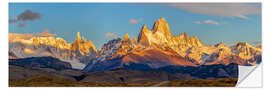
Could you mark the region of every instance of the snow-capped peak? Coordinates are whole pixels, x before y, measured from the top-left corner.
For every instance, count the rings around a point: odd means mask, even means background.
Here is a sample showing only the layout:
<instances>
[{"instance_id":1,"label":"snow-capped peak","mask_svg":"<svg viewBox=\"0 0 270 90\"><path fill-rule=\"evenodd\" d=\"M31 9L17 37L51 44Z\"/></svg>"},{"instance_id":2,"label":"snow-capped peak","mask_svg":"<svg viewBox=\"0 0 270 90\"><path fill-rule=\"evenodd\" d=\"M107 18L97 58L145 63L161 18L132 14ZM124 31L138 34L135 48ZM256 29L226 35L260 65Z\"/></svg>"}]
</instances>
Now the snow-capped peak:
<instances>
[{"instance_id":1,"label":"snow-capped peak","mask_svg":"<svg viewBox=\"0 0 270 90\"><path fill-rule=\"evenodd\" d=\"M75 68L83 68L85 64L87 64L90 60L91 58L95 58L96 56L97 51L94 45L89 39L88 43L84 37L81 38L79 31L75 40L74 43L69 43L64 40L64 39L57 37L58 38L52 37L32 37L28 39L21 38L17 38L9 39L9 52L12 57L21 58L33 57L50 56L57 58L63 61L71 63L71 65Z\"/></svg>"}]
</instances>

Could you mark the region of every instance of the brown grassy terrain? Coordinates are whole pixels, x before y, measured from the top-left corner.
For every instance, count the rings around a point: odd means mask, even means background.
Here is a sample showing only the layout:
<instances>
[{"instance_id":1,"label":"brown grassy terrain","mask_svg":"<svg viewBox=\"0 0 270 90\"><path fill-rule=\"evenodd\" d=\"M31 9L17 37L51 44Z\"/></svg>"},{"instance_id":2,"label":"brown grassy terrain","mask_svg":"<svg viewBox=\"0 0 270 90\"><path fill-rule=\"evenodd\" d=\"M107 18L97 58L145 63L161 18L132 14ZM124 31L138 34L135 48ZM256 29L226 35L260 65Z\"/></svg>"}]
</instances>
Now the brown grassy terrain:
<instances>
[{"instance_id":1,"label":"brown grassy terrain","mask_svg":"<svg viewBox=\"0 0 270 90\"><path fill-rule=\"evenodd\" d=\"M138 83L93 83L83 82L73 81L66 79L57 77L43 76L34 76L26 79L16 80L9 80L9 86L12 87L145 87L154 85L159 83L161 82L156 82ZM236 82L237 82L237 78L228 78L226 79L217 79L199 80L186 80L176 81L172 81L163 85L160 86L164 87L168 87L166 86L172 87L170 86L181 87L231 87L235 86Z\"/></svg>"},{"instance_id":2,"label":"brown grassy terrain","mask_svg":"<svg viewBox=\"0 0 270 90\"><path fill-rule=\"evenodd\" d=\"M172 87L170 86L176 87L174 86L187 87L234 87L236 84L238 80L237 78L224 78L220 79L213 79L197 80L186 80L176 81L172 81L166 84L160 86L164 86L167 87L165 86Z\"/></svg>"},{"instance_id":3,"label":"brown grassy terrain","mask_svg":"<svg viewBox=\"0 0 270 90\"><path fill-rule=\"evenodd\" d=\"M71 80L57 77L43 76L43 75L41 76L34 76L26 79L16 80L9 80L9 86L12 87L110 87L114 86L114 87L131 86L135 87L138 86L142 87L145 86L150 86L158 83L160 82L155 82L139 83L140 84L134 83L128 83L130 84L122 83L90 83L86 82L72 81Z\"/></svg>"}]
</instances>

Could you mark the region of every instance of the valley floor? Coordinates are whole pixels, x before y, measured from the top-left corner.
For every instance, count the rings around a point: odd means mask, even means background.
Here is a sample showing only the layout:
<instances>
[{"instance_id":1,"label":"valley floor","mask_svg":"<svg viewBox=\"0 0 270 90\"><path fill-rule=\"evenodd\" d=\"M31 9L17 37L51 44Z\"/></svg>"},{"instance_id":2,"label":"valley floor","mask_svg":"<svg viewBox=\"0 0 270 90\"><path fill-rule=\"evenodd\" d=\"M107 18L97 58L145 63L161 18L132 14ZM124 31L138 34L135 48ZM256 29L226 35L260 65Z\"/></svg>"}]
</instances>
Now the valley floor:
<instances>
[{"instance_id":1,"label":"valley floor","mask_svg":"<svg viewBox=\"0 0 270 90\"><path fill-rule=\"evenodd\" d=\"M72 81L67 79L54 77L44 76L34 76L26 79L16 80L9 80L9 86L12 87L233 87L235 86L237 82L237 78L229 78L211 79L191 80L181 80L171 81L155 82L137 83L92 83L76 81Z\"/></svg>"}]
</instances>

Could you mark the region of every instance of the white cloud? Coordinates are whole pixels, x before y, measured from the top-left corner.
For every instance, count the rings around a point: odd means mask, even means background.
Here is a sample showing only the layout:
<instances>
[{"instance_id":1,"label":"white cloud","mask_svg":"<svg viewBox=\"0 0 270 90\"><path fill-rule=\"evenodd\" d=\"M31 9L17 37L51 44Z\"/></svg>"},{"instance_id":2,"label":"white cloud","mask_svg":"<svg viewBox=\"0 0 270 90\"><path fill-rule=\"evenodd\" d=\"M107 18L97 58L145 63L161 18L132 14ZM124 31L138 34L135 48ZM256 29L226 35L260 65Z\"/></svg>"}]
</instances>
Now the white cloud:
<instances>
[{"instance_id":1,"label":"white cloud","mask_svg":"<svg viewBox=\"0 0 270 90\"><path fill-rule=\"evenodd\" d=\"M209 20L205 20L204 23L209 24L213 24L217 25L220 24L216 21L208 19Z\"/></svg>"},{"instance_id":2,"label":"white cloud","mask_svg":"<svg viewBox=\"0 0 270 90\"><path fill-rule=\"evenodd\" d=\"M140 22L144 19L142 18L138 18L140 19L135 20L137 19L130 19L129 24L135 24Z\"/></svg>"},{"instance_id":3,"label":"white cloud","mask_svg":"<svg viewBox=\"0 0 270 90\"><path fill-rule=\"evenodd\" d=\"M196 21L193 23L198 24L202 24L200 21Z\"/></svg>"},{"instance_id":4,"label":"white cloud","mask_svg":"<svg viewBox=\"0 0 270 90\"><path fill-rule=\"evenodd\" d=\"M249 18L245 15L257 14L261 14L261 9L260 5L251 4L241 3L176 3L174 4L169 4L169 5L179 9L188 11L192 13L202 14L207 15L214 16L231 17L237 17L245 19L247 19Z\"/></svg>"},{"instance_id":5,"label":"white cloud","mask_svg":"<svg viewBox=\"0 0 270 90\"><path fill-rule=\"evenodd\" d=\"M117 38L119 37L115 34L110 32L108 32L105 34L106 37Z\"/></svg>"},{"instance_id":6,"label":"white cloud","mask_svg":"<svg viewBox=\"0 0 270 90\"><path fill-rule=\"evenodd\" d=\"M53 37L57 35L56 33L50 33L48 29L46 29L42 32L32 33L21 33L23 34L19 33L10 33L8 34L10 42L11 41L17 39L22 39L27 40L32 38L33 37Z\"/></svg>"},{"instance_id":7,"label":"white cloud","mask_svg":"<svg viewBox=\"0 0 270 90\"><path fill-rule=\"evenodd\" d=\"M56 33L50 33L48 29L46 29L42 32L40 33L37 33L38 36L45 37L53 37L57 35Z\"/></svg>"},{"instance_id":8,"label":"white cloud","mask_svg":"<svg viewBox=\"0 0 270 90\"><path fill-rule=\"evenodd\" d=\"M8 34L9 38L10 42L11 41L15 39L23 39L27 40L33 37L33 34L27 33L23 34L17 33L10 33Z\"/></svg>"},{"instance_id":9,"label":"white cloud","mask_svg":"<svg viewBox=\"0 0 270 90\"><path fill-rule=\"evenodd\" d=\"M219 25L220 23L214 20L213 20L207 19L209 20L200 21L196 21L193 23L198 24L212 24ZM221 22L221 24L222 24L222 23Z\"/></svg>"}]
</instances>

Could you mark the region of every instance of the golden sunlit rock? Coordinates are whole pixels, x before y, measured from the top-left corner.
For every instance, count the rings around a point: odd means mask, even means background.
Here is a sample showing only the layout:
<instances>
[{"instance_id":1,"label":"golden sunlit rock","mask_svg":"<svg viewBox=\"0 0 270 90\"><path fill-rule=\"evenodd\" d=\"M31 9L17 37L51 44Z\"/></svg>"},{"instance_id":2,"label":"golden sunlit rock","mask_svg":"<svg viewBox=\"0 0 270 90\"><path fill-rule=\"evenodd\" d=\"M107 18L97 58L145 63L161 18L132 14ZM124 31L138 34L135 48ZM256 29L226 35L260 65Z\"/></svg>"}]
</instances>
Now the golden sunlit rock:
<instances>
[{"instance_id":1,"label":"golden sunlit rock","mask_svg":"<svg viewBox=\"0 0 270 90\"><path fill-rule=\"evenodd\" d=\"M130 41L130 38L128 34L125 34L123 38L124 41Z\"/></svg>"},{"instance_id":2,"label":"golden sunlit rock","mask_svg":"<svg viewBox=\"0 0 270 90\"><path fill-rule=\"evenodd\" d=\"M132 38L132 43L137 44L137 39L135 35L133 39Z\"/></svg>"},{"instance_id":3,"label":"golden sunlit rock","mask_svg":"<svg viewBox=\"0 0 270 90\"><path fill-rule=\"evenodd\" d=\"M32 54L37 53L35 51L27 48L26 49L25 47L24 52L28 54Z\"/></svg>"},{"instance_id":4,"label":"golden sunlit rock","mask_svg":"<svg viewBox=\"0 0 270 90\"><path fill-rule=\"evenodd\" d=\"M84 37L82 39L79 32L77 32L77 37L72 45L72 48L73 52L77 52L81 54L82 55L90 53L97 53L97 51L95 47L92 42L92 41L89 40L88 43ZM93 51L95 52L91 52L91 50Z\"/></svg>"},{"instance_id":5,"label":"golden sunlit rock","mask_svg":"<svg viewBox=\"0 0 270 90\"><path fill-rule=\"evenodd\" d=\"M151 45L150 41L148 37L148 36L152 34L152 32L148 29L146 25L144 24L142 28L138 38L138 42L143 45L147 45L145 46Z\"/></svg>"}]
</instances>

